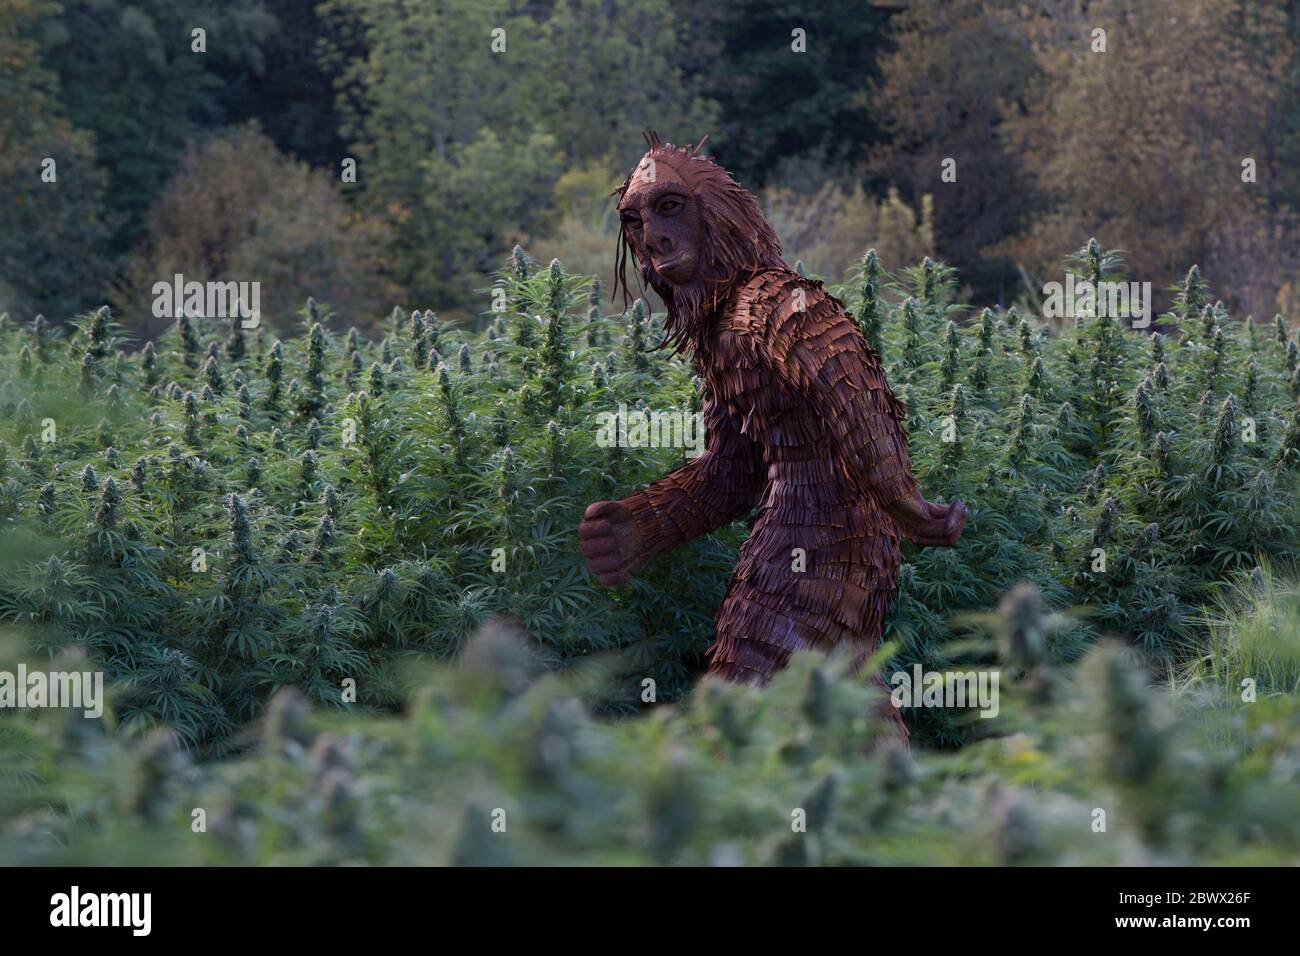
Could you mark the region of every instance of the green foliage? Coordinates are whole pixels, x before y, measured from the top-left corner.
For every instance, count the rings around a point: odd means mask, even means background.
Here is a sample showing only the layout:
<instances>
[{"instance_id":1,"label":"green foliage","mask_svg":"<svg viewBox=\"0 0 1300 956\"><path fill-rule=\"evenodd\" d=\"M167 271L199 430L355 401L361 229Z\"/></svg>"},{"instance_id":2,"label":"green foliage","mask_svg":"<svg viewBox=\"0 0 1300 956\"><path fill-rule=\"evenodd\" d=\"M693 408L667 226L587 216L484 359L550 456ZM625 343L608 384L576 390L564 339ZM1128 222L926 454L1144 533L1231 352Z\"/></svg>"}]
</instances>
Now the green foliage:
<instances>
[{"instance_id":1,"label":"green foliage","mask_svg":"<svg viewBox=\"0 0 1300 956\"><path fill-rule=\"evenodd\" d=\"M531 334L495 339L449 327L431 312L414 312L379 343L328 331L329 308L309 300L293 333L270 344L233 324L186 319L132 356L107 307L81 317L65 339L16 329L2 363L15 380L34 364L49 372L5 421L7 513L3 546L10 578L0 589L0 621L28 625L36 645L51 652L79 646L125 687L121 721L131 735L166 723L190 746L223 752L235 728L259 712L271 688L292 683L319 705L342 706L343 680L357 681L359 706L386 710L401 700L394 665L408 655L451 657L482 618L495 611L518 619L553 667L602 652L617 652L629 677L600 692L599 707L622 712L637 706L640 678L654 678L661 700L679 696L700 664L737 537L730 532L703 541L613 593L589 580L572 536L587 503L625 493L682 463L682 450L598 448L597 413L640 401L653 408L691 407L693 388L687 365L646 349L657 332L642 303L614 323L587 308L588 286L554 262L542 270L511 268L498 279L512 309L497 319ZM594 386L586 369L607 359L609 323L637 328L635 360ZM54 441L45 441L39 424L53 419Z\"/></svg>"},{"instance_id":2,"label":"green foliage","mask_svg":"<svg viewBox=\"0 0 1300 956\"><path fill-rule=\"evenodd\" d=\"M294 687L317 708L392 711L408 696L407 659L455 658L490 614L516 619L535 658L558 672L601 658L603 679L583 686L587 704L604 715L641 709L642 680L654 679L658 701L678 700L699 670L744 524L649 563L624 588L595 588L576 549L576 528L587 503L629 493L682 463L682 450L598 446L598 413L628 407L699 408L690 364L654 350L663 322L638 301L626 315L604 316L585 281L516 251L495 280L508 307L478 334L424 311L390 313L371 337L331 330L330 308L310 299L280 340L187 319L134 353L108 309L88 313L61 335L44 323L0 324L4 465L0 473L0 622L20 628L38 654L85 653L112 681L121 736L137 739L165 725L192 751L225 755L277 688ZM928 497L969 502L972 520L957 549L906 550L899 597L888 627L898 666L943 669L962 660L971 625L961 615L993 606L1018 580L1035 580L1049 605L1087 609L1043 638L1049 662L1074 662L1100 635L1122 636L1160 667L1177 667L1200 654L1217 627L1199 609L1222 599L1224 582L1263 563L1295 564L1300 426L1285 337L1240 330L1196 272L1160 324L1170 334L1142 337L1107 317L1085 316L1062 333L1008 310L965 317L953 269L929 259L892 277L870 254L844 299L866 306L895 390L907 404L914 468ZM971 727L950 710L920 709L910 716L920 741L953 746L971 738ZM1123 261L1090 242L1075 262L1114 281Z\"/></svg>"},{"instance_id":3,"label":"green foliage","mask_svg":"<svg viewBox=\"0 0 1300 956\"><path fill-rule=\"evenodd\" d=\"M195 764L165 730L134 741L109 724L49 710L8 720L0 740L0 864L284 865L357 864L1018 865L1287 864L1300 848L1294 805L1300 714L1294 695L1272 694L1248 705L1212 681L1153 688L1129 653L1101 645L1068 674L1031 652L1054 624L1022 591L987 622L1001 637L1001 663L1019 675L1003 685L999 715L983 724L982 739L957 752L908 752L880 737L869 689L845 675L844 660L800 654L767 691L708 682L683 702L639 720L602 721L582 701L588 685L604 681L599 664L549 676L512 629L491 623L471 640L459 665L409 674L415 692L401 717L314 711L296 689L281 689L236 758Z\"/></svg>"},{"instance_id":4,"label":"green foliage","mask_svg":"<svg viewBox=\"0 0 1300 956\"><path fill-rule=\"evenodd\" d=\"M766 184L781 167L804 161L839 172L853 165L879 137L878 106L870 84L880 76L877 57L883 47L890 13L877 5L835 0L801 8L773 0L740 0L720 6L675 3L674 15L683 26L678 57L703 75L706 93L718 103L719 125L711 128L725 164L752 185Z\"/></svg>"},{"instance_id":5,"label":"green foliage","mask_svg":"<svg viewBox=\"0 0 1300 956\"><path fill-rule=\"evenodd\" d=\"M126 315L139 317L134 328L149 336L161 331L157 322L142 318L151 314L158 295L155 285L178 274L197 282L259 282L257 300L243 304L245 309L255 307L268 316L280 316L293 310L309 295L319 296L365 325L374 321L366 313L375 302L401 298L402 290L389 281L385 249L391 237L376 214L350 209L336 170L313 170L280 152L256 126L230 128L193 144L179 160L176 171L149 204L147 241L136 249L110 300ZM233 359L248 343L237 323L222 348Z\"/></svg>"},{"instance_id":6,"label":"green foliage","mask_svg":"<svg viewBox=\"0 0 1300 956\"><path fill-rule=\"evenodd\" d=\"M78 128L61 102L59 76L44 59L42 39L60 28L61 5L47 0L11 0L0 6L0 209L4 209L5 227L0 233L0 307L25 317L42 308L72 312L96 300L109 278L109 257L105 244L111 230L104 214L106 175L96 167L95 143L88 131Z\"/></svg>"},{"instance_id":7,"label":"green foliage","mask_svg":"<svg viewBox=\"0 0 1300 956\"><path fill-rule=\"evenodd\" d=\"M1291 390L1285 339L1250 333L1219 306L1211 308L1209 285L1195 268L1175 292L1173 310L1159 321L1172 335L1133 333L1108 316L1084 317L1063 334L1009 311L986 310L966 325L952 299L956 278L949 266L927 261L898 275L880 334L891 384L908 407L913 466L928 498L962 498L972 509L971 521L958 547L908 553L890 633L901 642L900 664L950 662L943 647L954 638L953 612L989 607L1020 578L1033 579L1056 605L1087 605L1090 614L1056 637L1055 654L1069 660L1102 633L1126 637L1155 658L1177 663L1206 631L1194 621L1199 607L1215 602L1225 580L1266 560L1293 567L1300 555L1295 531L1300 518L1295 446L1296 397ZM1070 257L1070 268L1093 281L1122 279L1123 259L1094 240ZM865 274L838 292L873 317L882 307ZM964 735L943 713L918 712L923 733L956 744Z\"/></svg>"},{"instance_id":8,"label":"green foliage","mask_svg":"<svg viewBox=\"0 0 1300 956\"><path fill-rule=\"evenodd\" d=\"M360 162L369 203L388 211L397 234L393 247L397 280L418 300L435 300L451 308L471 304L475 286L492 272L513 236L544 233L554 225L553 185L567 166L608 165L616 152L619 170L640 156L642 128L677 123L697 137L708 131L713 113L673 59L679 32L666 0L600 2L577 0L526 12L500 0L454 0L441 4L394 5L386 0L329 0L320 7L346 38L333 43L329 61L339 68L344 132ZM366 52L363 57L346 48L353 36Z\"/></svg>"},{"instance_id":9,"label":"green foliage","mask_svg":"<svg viewBox=\"0 0 1300 956\"><path fill-rule=\"evenodd\" d=\"M1270 568L1259 567L1248 575L1240 575L1205 614L1204 620L1208 628L1207 653L1196 659L1194 671L1198 676L1212 678L1230 687L1244 687L1247 680L1262 694L1300 694L1300 594L1294 584L1278 579Z\"/></svg>"},{"instance_id":10,"label":"green foliage","mask_svg":"<svg viewBox=\"0 0 1300 956\"><path fill-rule=\"evenodd\" d=\"M143 236L145 214L159 188L169 179L195 131L220 124L220 69L263 71L261 44L276 31L277 23L262 0L233 0L217 5L190 0L62 0L57 25L51 24L42 42L46 63L58 76L68 116L75 125L95 135L99 163L109 179L106 195L116 229L116 244L123 251ZM192 31L201 27L205 32L205 52L194 52Z\"/></svg>"}]
</instances>

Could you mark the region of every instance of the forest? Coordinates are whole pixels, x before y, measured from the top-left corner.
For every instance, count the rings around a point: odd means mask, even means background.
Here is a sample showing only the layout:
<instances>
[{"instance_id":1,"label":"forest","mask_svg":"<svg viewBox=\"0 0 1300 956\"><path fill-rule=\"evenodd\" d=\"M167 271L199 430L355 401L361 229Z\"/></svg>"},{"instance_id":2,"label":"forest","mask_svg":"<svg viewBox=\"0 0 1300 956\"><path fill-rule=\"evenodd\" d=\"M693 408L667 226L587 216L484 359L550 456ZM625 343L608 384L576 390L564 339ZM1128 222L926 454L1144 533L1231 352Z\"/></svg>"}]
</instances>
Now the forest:
<instances>
[{"instance_id":1,"label":"forest","mask_svg":"<svg viewBox=\"0 0 1300 956\"><path fill-rule=\"evenodd\" d=\"M1295 298L1300 9L1293 4L1203 0L780 2L272 0L0 0L0 596L0 673L101 673L103 711L16 705L0 680L0 864L1293 865L1300 853L1300 353ZM691 422L703 400L691 358L660 347L666 318L655 295L613 296L618 221L610 194L642 154L647 127L698 143L756 195L795 269L834 294L877 352L905 413L915 474L929 499L967 501L971 520L956 548L904 548L899 594L869 673L999 673L994 712L908 703L909 748L871 716L876 692L842 655L802 654L765 689L701 680L717 608L748 527L741 520L644 566L628 584L600 588L583 563L576 530L588 503L627 495L688 460L690 441L609 442L609 421L657 411ZM1061 305L1078 283L1133 291L1146 319L1114 315L1101 296ZM199 282L203 308L177 308Z\"/></svg>"}]
</instances>

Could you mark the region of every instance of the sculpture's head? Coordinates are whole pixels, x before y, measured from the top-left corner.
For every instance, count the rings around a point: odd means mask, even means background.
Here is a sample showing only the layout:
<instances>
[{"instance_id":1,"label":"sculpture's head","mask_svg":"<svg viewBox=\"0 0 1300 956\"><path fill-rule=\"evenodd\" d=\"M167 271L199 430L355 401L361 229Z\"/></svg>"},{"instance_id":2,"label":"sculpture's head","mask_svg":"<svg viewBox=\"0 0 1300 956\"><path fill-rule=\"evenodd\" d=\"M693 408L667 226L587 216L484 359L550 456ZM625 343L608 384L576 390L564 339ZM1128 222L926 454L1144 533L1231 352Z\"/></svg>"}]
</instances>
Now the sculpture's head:
<instances>
[{"instance_id":1,"label":"sculpture's head","mask_svg":"<svg viewBox=\"0 0 1300 956\"><path fill-rule=\"evenodd\" d=\"M645 134L650 148L617 191L621 230L614 281L628 294L625 271L629 254L645 283L654 288L668 307L668 342L679 347L738 281L743 281L759 269L785 266L778 239L763 217L752 194L735 182L725 169L699 153L704 141L692 148L662 143L655 132Z\"/></svg>"}]
</instances>

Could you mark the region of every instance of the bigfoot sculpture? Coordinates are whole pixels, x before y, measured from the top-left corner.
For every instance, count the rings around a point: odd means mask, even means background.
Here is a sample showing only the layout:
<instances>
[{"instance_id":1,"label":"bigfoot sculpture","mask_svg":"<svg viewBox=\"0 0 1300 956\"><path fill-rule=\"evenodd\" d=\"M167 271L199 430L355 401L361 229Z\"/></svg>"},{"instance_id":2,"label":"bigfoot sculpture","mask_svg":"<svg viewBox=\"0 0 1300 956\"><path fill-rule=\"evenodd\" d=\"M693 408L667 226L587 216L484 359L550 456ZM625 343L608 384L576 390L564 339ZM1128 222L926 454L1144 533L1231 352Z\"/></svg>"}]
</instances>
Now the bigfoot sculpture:
<instances>
[{"instance_id":1,"label":"bigfoot sculpture","mask_svg":"<svg viewBox=\"0 0 1300 956\"><path fill-rule=\"evenodd\" d=\"M590 570L604 586L622 584L641 563L758 509L718 614L708 674L730 680L765 684L796 650L851 644L861 662L875 646L897 589L900 534L920 546L954 546L969 515L960 500L944 505L925 501L912 474L902 407L886 384L880 360L836 299L786 266L778 240L751 195L696 147L674 147L648 132L649 150L618 191L621 232L615 276L627 295L627 255L667 305L666 345L690 351L704 386L703 413L708 432L705 452L680 469L620 501L600 501L588 507L580 528L581 546Z\"/></svg>"}]
</instances>

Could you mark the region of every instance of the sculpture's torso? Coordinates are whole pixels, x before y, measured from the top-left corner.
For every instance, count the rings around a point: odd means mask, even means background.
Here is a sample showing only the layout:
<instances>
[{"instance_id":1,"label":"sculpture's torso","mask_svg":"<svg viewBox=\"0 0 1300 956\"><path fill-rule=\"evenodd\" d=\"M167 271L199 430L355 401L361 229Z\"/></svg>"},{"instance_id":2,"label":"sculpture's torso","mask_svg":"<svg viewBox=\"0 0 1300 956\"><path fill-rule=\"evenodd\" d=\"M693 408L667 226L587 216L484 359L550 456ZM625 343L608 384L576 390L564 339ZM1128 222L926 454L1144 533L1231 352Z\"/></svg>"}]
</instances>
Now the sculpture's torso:
<instances>
[{"instance_id":1,"label":"sculpture's torso","mask_svg":"<svg viewBox=\"0 0 1300 956\"><path fill-rule=\"evenodd\" d=\"M823 419L826 409L813 407L798 386L802 349L818 351L821 374L834 375L843 345L858 334L849 317L820 287L787 270L770 270L754 278L728 300L708 330L696 343L695 360L706 390L706 419L711 429L734 437L736 472L752 467L759 487L753 531L745 543L717 619L717 640L710 650L711 672L734 679L766 681L798 649L851 643L863 657L879 639L897 584L899 560L898 532L873 492L864 492ZM863 362L861 338L843 361ZM773 364L789 363L783 378L772 375ZM886 391L877 356L867 356Z\"/></svg>"}]
</instances>

